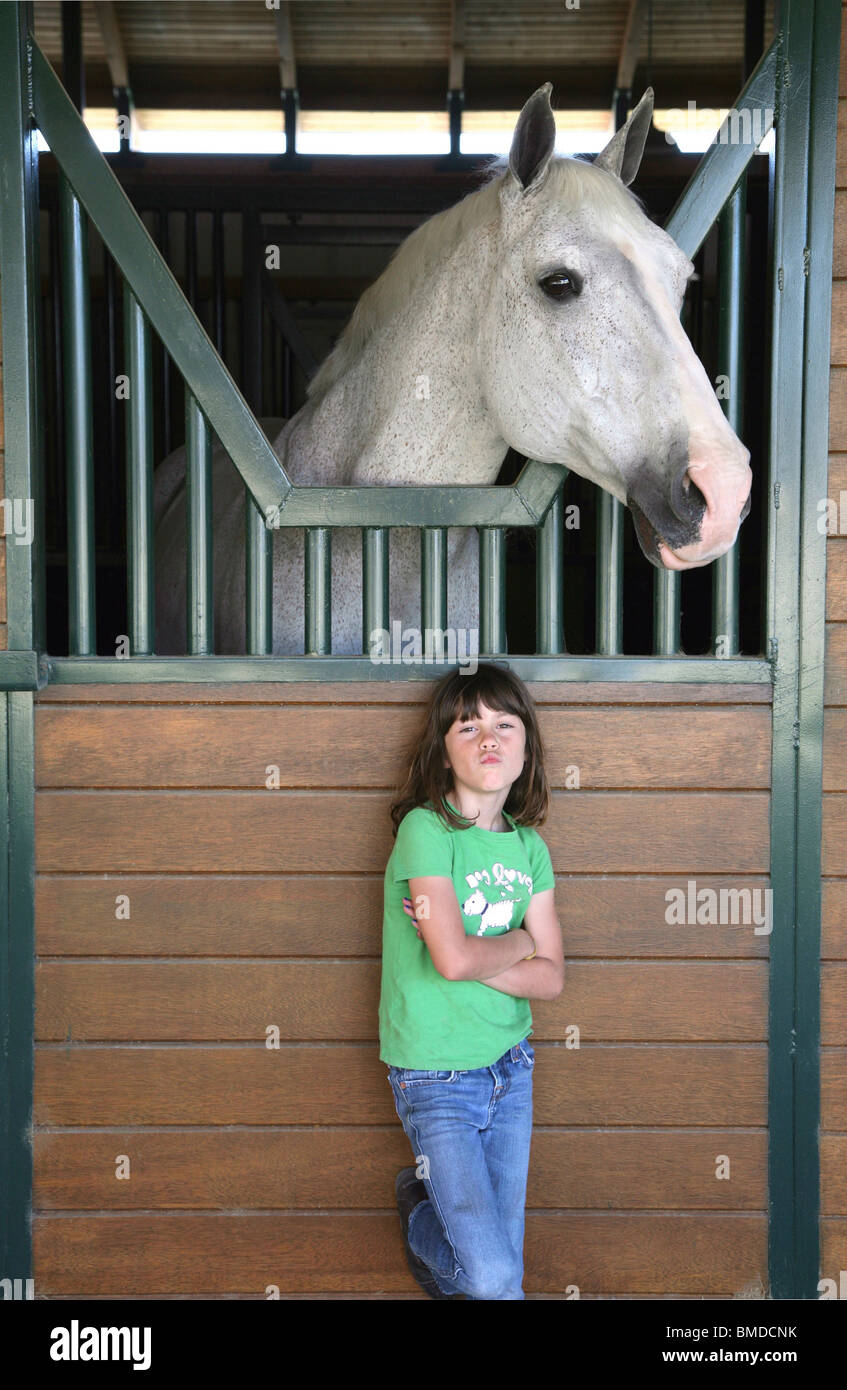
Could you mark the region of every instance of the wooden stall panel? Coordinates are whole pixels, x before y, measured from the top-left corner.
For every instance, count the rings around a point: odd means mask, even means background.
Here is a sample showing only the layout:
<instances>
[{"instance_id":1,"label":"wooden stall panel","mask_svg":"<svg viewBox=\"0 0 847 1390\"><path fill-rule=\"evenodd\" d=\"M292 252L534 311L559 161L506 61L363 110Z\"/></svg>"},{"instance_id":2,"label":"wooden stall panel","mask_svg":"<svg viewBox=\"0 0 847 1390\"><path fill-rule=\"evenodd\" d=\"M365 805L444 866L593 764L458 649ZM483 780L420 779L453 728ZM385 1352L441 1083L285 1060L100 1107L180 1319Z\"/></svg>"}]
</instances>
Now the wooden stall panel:
<instances>
[{"instance_id":1,"label":"wooden stall panel","mask_svg":"<svg viewBox=\"0 0 847 1390\"><path fill-rule=\"evenodd\" d=\"M283 1295L418 1296L405 1265L393 1204L393 1175L410 1157L377 1048L383 869L392 845L387 807L429 690L329 687L189 687L180 702L168 687L45 690L37 698L37 924L35 1246L40 1288L50 1296L262 1296L271 1284ZM527 1213L527 1293L551 1298L578 1284L581 1296L720 1297L759 1287L767 1271L767 916L757 915L768 885L770 710L760 687L731 701L726 690L646 688L603 687L536 687L555 795L543 834L552 852L567 959L566 988L557 1001L534 1002L535 1124ZM696 915L701 898L736 900L748 896L731 922ZM680 922L669 915L669 889L694 911ZM342 749L343 763L325 758L326 747Z\"/></svg>"}]
</instances>

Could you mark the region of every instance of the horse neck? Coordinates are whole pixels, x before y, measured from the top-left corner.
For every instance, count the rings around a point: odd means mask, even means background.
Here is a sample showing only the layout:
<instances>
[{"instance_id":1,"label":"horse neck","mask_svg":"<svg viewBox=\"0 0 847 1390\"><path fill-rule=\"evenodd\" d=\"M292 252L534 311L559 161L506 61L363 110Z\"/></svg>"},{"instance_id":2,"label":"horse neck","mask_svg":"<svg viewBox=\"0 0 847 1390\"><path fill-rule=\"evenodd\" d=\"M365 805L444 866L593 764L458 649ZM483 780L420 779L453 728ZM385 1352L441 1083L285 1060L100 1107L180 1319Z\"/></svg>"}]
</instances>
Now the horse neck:
<instances>
[{"instance_id":1,"label":"horse neck","mask_svg":"<svg viewBox=\"0 0 847 1390\"><path fill-rule=\"evenodd\" d=\"M479 285L488 283L486 257L478 238L469 237L420 284L404 306L366 342L360 354L321 397L307 403L287 425L279 441L280 453L292 479L306 485L362 484L451 485L486 485L494 482L508 447L485 404L479 382L476 347L479 322Z\"/></svg>"}]
</instances>

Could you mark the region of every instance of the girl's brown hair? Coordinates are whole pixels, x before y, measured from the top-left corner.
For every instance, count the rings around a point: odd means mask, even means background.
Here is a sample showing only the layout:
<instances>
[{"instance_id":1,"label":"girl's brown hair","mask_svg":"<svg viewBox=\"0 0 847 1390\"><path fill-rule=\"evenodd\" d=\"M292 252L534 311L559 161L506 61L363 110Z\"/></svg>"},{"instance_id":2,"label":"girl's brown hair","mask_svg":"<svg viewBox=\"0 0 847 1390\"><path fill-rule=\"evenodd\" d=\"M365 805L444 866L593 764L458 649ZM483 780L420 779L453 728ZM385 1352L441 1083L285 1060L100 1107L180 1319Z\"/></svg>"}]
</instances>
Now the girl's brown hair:
<instances>
[{"instance_id":1,"label":"girl's brown hair","mask_svg":"<svg viewBox=\"0 0 847 1390\"><path fill-rule=\"evenodd\" d=\"M518 824L530 826L544 823L549 809L549 788L543 764L544 751L532 698L521 679L506 668L481 662L473 674L465 674L459 669L445 677L434 691L423 729L410 749L408 774L390 810L395 838L401 821L410 810L429 802L448 827L463 829L474 824L474 820L460 815L447 804L446 797L452 782L452 769L445 765L445 735L455 721L478 717L480 703L490 709L510 713L522 719L526 732L526 759L522 773L511 786L504 808Z\"/></svg>"}]
</instances>

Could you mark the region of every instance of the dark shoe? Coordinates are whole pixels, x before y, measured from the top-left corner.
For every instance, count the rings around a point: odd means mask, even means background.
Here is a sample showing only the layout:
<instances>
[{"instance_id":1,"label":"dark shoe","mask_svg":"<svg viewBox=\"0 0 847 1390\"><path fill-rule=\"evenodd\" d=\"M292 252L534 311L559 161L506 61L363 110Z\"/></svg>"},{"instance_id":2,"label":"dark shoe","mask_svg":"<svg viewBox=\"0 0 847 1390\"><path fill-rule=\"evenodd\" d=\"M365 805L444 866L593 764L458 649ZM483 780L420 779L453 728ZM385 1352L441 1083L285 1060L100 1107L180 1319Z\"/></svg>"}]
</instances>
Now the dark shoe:
<instances>
[{"instance_id":1,"label":"dark shoe","mask_svg":"<svg viewBox=\"0 0 847 1390\"><path fill-rule=\"evenodd\" d=\"M398 1173L395 1183L395 1190L407 1262L411 1273L430 1298L441 1300L460 1298L465 1299L464 1294L447 1294L442 1291L429 1268L411 1249L408 1239L408 1226L412 1212L421 1201L428 1199L428 1194L424 1183L416 1177L415 1167L406 1167Z\"/></svg>"}]
</instances>

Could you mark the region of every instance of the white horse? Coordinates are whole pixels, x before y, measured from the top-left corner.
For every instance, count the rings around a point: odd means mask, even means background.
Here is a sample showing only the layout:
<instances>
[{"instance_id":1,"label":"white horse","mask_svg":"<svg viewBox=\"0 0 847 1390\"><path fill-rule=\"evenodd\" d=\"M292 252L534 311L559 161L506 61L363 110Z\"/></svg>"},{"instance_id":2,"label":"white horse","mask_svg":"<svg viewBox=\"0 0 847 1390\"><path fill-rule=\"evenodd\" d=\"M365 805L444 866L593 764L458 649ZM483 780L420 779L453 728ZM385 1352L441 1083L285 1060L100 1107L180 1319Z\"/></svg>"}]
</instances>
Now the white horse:
<instances>
[{"instance_id":1,"label":"white horse","mask_svg":"<svg viewBox=\"0 0 847 1390\"><path fill-rule=\"evenodd\" d=\"M361 299L336 345L310 384L306 404L286 423L269 421L264 427L291 480L298 485L493 484L509 446L531 458L562 465L596 483L630 508L643 553L655 567L682 570L707 564L730 548L749 509L752 478L748 452L728 424L709 380L680 322L679 312L693 265L668 234L651 222L628 187L637 173L652 115L652 88L593 162L554 156L555 127L547 83L532 96L519 115L508 160L494 163L481 187L413 231ZM245 652L244 487L232 463L217 444L213 456L215 652ZM183 449L163 462L156 474L157 652L186 652L186 525ZM302 529L278 527L273 534L273 652L291 655L304 651L304 549ZM361 531L341 528L332 534L332 649L335 654L362 653ZM478 624L477 532L472 528L448 532L448 626L458 632ZM390 533L390 624L420 626L420 543L417 529L394 528Z\"/></svg>"}]
</instances>

